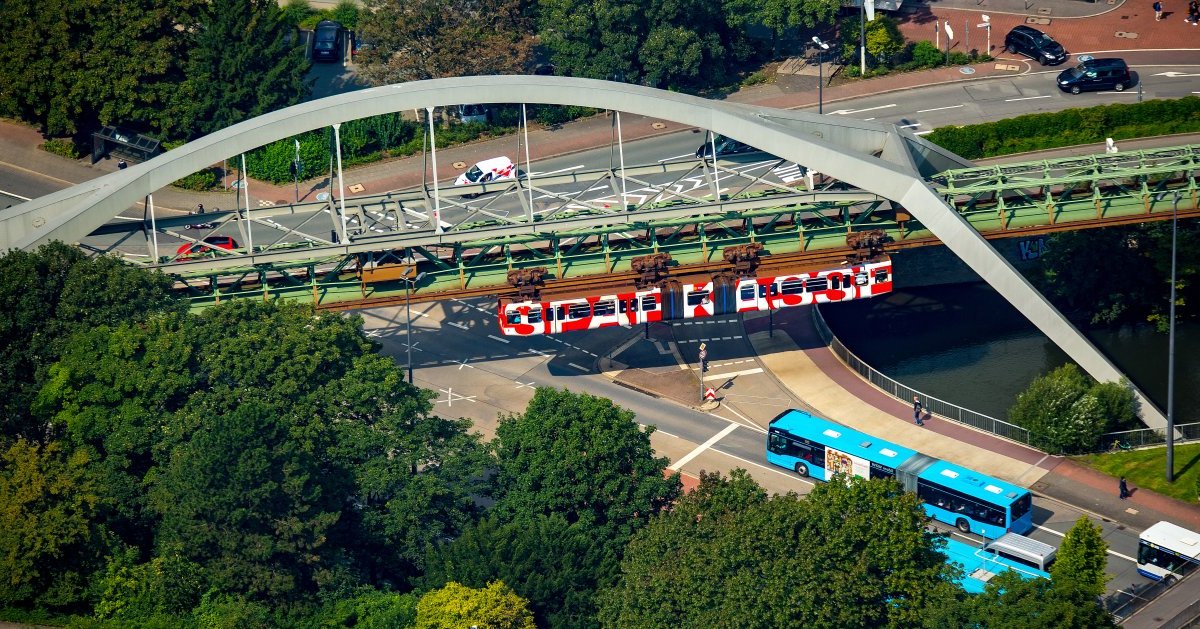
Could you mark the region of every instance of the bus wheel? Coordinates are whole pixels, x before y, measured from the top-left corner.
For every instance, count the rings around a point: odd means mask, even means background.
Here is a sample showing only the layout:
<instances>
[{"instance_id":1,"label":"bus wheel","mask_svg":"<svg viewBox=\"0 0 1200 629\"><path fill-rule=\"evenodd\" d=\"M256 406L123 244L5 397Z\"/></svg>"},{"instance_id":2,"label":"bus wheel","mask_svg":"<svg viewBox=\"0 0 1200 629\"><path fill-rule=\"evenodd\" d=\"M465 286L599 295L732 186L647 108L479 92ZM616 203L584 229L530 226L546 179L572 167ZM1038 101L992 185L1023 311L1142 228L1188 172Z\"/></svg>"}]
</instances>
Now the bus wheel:
<instances>
[{"instance_id":1,"label":"bus wheel","mask_svg":"<svg viewBox=\"0 0 1200 629\"><path fill-rule=\"evenodd\" d=\"M969 533L971 532L969 523L966 519L962 518L957 518L955 525L957 529L964 533Z\"/></svg>"},{"instance_id":2,"label":"bus wheel","mask_svg":"<svg viewBox=\"0 0 1200 629\"><path fill-rule=\"evenodd\" d=\"M1167 588L1171 587L1175 585L1177 581L1176 577L1172 575L1168 575L1162 580Z\"/></svg>"},{"instance_id":3,"label":"bus wheel","mask_svg":"<svg viewBox=\"0 0 1200 629\"><path fill-rule=\"evenodd\" d=\"M797 474L802 477L808 477L809 474L809 470L806 464L802 463L797 463L794 469Z\"/></svg>"}]
</instances>

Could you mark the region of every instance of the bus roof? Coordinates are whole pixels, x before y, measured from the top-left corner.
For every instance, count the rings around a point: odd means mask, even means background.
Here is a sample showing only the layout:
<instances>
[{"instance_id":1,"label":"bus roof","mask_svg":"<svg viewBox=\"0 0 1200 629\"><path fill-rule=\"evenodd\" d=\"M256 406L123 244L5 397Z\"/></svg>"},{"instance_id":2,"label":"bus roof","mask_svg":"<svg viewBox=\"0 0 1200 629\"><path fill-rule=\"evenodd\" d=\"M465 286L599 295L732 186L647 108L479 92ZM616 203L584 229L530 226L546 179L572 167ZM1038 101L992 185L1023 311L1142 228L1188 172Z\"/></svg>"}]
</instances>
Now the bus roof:
<instances>
[{"instance_id":1,"label":"bus roof","mask_svg":"<svg viewBox=\"0 0 1200 629\"><path fill-rule=\"evenodd\" d=\"M963 572L963 576L958 581L958 585L969 593L975 594L983 592L987 582L994 576L1010 570L1015 571L1024 579L1039 578L1050 578L1048 573L1023 565L1005 558L986 553L980 548L948 538L943 552L948 556L947 563L956 564Z\"/></svg>"},{"instance_id":2,"label":"bus roof","mask_svg":"<svg viewBox=\"0 0 1200 629\"><path fill-rule=\"evenodd\" d=\"M824 444L851 455L860 457L893 467L897 467L918 453L913 450L858 431L800 410L793 409L782 413L770 422L770 427L777 427L795 435L818 440Z\"/></svg>"},{"instance_id":3,"label":"bus roof","mask_svg":"<svg viewBox=\"0 0 1200 629\"><path fill-rule=\"evenodd\" d=\"M941 485L974 497L983 498L992 503L1001 504L1011 503L1029 492L1026 489L966 468L938 459L917 476L922 479L934 481Z\"/></svg>"},{"instance_id":4,"label":"bus roof","mask_svg":"<svg viewBox=\"0 0 1200 629\"><path fill-rule=\"evenodd\" d=\"M1150 527L1141 533L1140 538L1146 541L1188 557L1195 559L1200 559L1200 534L1169 522L1161 521Z\"/></svg>"}]
</instances>

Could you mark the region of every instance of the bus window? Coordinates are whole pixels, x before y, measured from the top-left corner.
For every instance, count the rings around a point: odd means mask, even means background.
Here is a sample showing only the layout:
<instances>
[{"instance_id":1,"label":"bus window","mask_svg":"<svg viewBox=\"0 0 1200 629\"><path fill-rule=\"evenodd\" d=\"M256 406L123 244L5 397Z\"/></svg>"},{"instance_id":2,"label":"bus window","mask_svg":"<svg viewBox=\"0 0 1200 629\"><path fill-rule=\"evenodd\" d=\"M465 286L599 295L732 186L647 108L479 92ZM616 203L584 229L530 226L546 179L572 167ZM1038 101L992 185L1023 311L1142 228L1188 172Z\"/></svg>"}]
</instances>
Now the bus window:
<instances>
[{"instance_id":1,"label":"bus window","mask_svg":"<svg viewBox=\"0 0 1200 629\"><path fill-rule=\"evenodd\" d=\"M593 308L593 312L594 316L605 316L614 314L616 310L615 302L610 300L605 301L600 301L595 304Z\"/></svg>"},{"instance_id":2,"label":"bus window","mask_svg":"<svg viewBox=\"0 0 1200 629\"><path fill-rule=\"evenodd\" d=\"M697 291L687 294L687 305L693 307L702 305L709 295L709 292L705 291Z\"/></svg>"},{"instance_id":3,"label":"bus window","mask_svg":"<svg viewBox=\"0 0 1200 629\"><path fill-rule=\"evenodd\" d=\"M648 312L657 310L657 301L655 296L650 295L641 297L641 311Z\"/></svg>"},{"instance_id":4,"label":"bus window","mask_svg":"<svg viewBox=\"0 0 1200 629\"><path fill-rule=\"evenodd\" d=\"M804 280L786 280L781 282L780 283L780 292L784 295L794 295L804 293Z\"/></svg>"}]
</instances>

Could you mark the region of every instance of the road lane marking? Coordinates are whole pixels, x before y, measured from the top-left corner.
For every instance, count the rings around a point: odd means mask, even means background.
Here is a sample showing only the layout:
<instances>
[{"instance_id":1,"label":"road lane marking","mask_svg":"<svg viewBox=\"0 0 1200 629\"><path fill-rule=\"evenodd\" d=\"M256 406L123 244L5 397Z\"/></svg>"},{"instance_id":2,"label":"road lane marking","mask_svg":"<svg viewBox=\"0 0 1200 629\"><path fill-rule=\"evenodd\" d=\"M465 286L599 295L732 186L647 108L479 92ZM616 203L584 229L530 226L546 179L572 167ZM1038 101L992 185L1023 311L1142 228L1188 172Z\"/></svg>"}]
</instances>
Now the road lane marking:
<instances>
[{"instance_id":1,"label":"road lane marking","mask_svg":"<svg viewBox=\"0 0 1200 629\"><path fill-rule=\"evenodd\" d=\"M509 339L507 339L493 335L489 334L488 337L494 340L507 344L511 342Z\"/></svg>"},{"instance_id":2,"label":"road lane marking","mask_svg":"<svg viewBox=\"0 0 1200 629\"><path fill-rule=\"evenodd\" d=\"M912 123L914 124L898 125L896 126L899 128L913 128L921 126L921 123Z\"/></svg>"},{"instance_id":3,"label":"road lane marking","mask_svg":"<svg viewBox=\"0 0 1200 629\"><path fill-rule=\"evenodd\" d=\"M1053 95L1040 95L1042 96L1023 97L1019 98L1005 99L1004 103L1005 102L1013 102L1029 100L1047 98L1051 98Z\"/></svg>"},{"instance_id":4,"label":"road lane marking","mask_svg":"<svg viewBox=\"0 0 1200 629\"><path fill-rule=\"evenodd\" d=\"M572 362L571 361L568 365L578 370L587 373L585 372L590 372L590 369L584 367Z\"/></svg>"},{"instance_id":5,"label":"road lane marking","mask_svg":"<svg viewBox=\"0 0 1200 629\"><path fill-rule=\"evenodd\" d=\"M42 178L69 186L77 185L76 182L69 181L39 172L25 168L9 162L0 161L0 164L7 166L25 173L37 176Z\"/></svg>"},{"instance_id":6,"label":"road lane marking","mask_svg":"<svg viewBox=\"0 0 1200 629\"><path fill-rule=\"evenodd\" d=\"M714 445L726 436L738 428L740 424L732 423L709 439L704 443L698 446L679 460L668 467L669 470L677 471L697 456Z\"/></svg>"},{"instance_id":7,"label":"road lane marking","mask_svg":"<svg viewBox=\"0 0 1200 629\"><path fill-rule=\"evenodd\" d=\"M754 368L740 371L709 375L704 378L705 382L717 380L737 378L736 377L744 375L751 375L761 373L765 370L761 368Z\"/></svg>"},{"instance_id":8,"label":"road lane marking","mask_svg":"<svg viewBox=\"0 0 1200 629\"><path fill-rule=\"evenodd\" d=\"M1112 550L1109 548L1106 553L1131 562L1136 563L1134 558ZM1036 528L1042 531L1050 533L1059 537L1065 537L1065 534L1053 529L1048 528L1040 525L1035 525Z\"/></svg>"},{"instance_id":9,"label":"road lane marking","mask_svg":"<svg viewBox=\"0 0 1200 629\"><path fill-rule=\"evenodd\" d=\"M928 131L915 132L914 135L921 136L929 134L933 132L933 130L926 130Z\"/></svg>"},{"instance_id":10,"label":"road lane marking","mask_svg":"<svg viewBox=\"0 0 1200 629\"><path fill-rule=\"evenodd\" d=\"M449 326L450 325L464 330L469 330L468 326L464 324L457 322L447 322Z\"/></svg>"},{"instance_id":11,"label":"road lane marking","mask_svg":"<svg viewBox=\"0 0 1200 629\"><path fill-rule=\"evenodd\" d=\"M965 104L960 104L958 105L950 106L934 108L922 110L917 110L916 114L917 113L924 113L945 110L965 107Z\"/></svg>"}]
</instances>

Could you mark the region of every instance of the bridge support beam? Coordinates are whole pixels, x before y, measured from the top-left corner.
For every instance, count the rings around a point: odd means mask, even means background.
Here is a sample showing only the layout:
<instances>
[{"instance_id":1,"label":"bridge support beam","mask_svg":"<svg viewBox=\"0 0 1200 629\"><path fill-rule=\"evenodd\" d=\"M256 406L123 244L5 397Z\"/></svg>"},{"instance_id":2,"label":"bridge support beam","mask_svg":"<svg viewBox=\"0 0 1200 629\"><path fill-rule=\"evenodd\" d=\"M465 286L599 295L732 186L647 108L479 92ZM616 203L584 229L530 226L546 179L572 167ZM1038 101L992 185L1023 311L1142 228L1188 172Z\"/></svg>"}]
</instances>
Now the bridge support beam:
<instances>
[{"instance_id":1,"label":"bridge support beam","mask_svg":"<svg viewBox=\"0 0 1200 629\"><path fill-rule=\"evenodd\" d=\"M1125 375L965 220L926 185L915 185L898 201L975 272L987 282L1088 373L1099 381L1120 381ZM1133 391L1140 405L1141 419L1150 429L1166 430L1166 416L1135 386Z\"/></svg>"}]
</instances>

